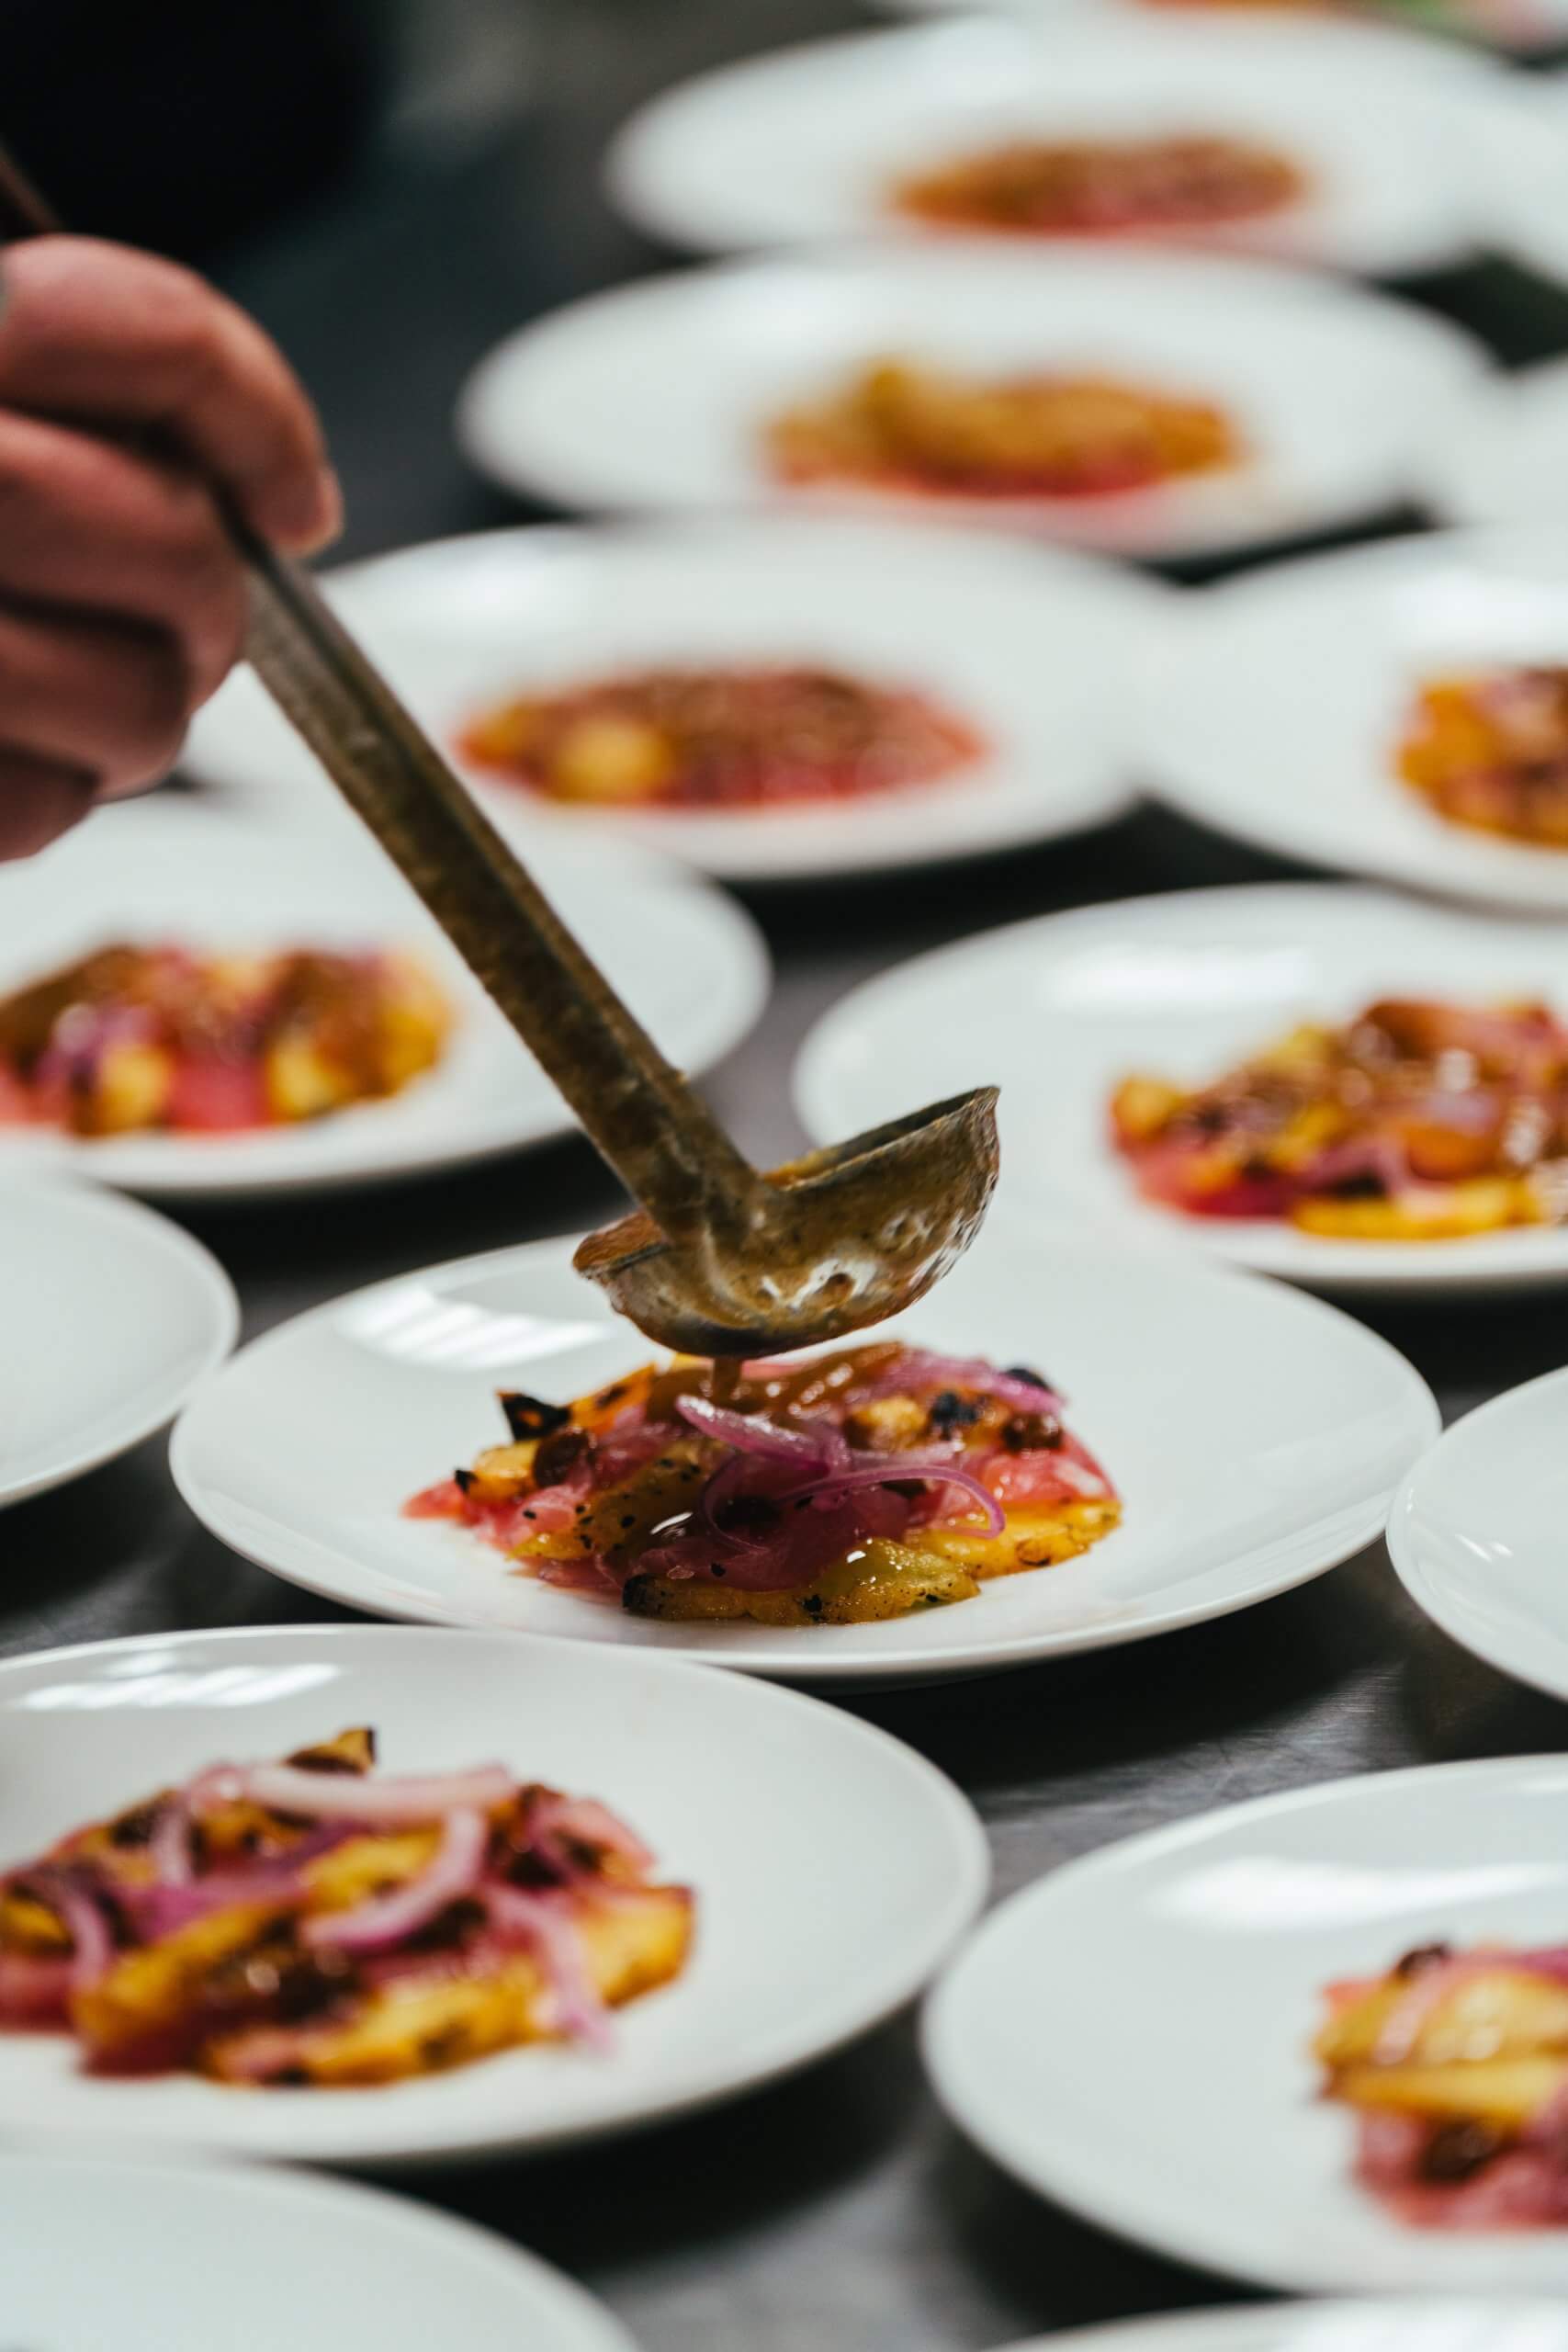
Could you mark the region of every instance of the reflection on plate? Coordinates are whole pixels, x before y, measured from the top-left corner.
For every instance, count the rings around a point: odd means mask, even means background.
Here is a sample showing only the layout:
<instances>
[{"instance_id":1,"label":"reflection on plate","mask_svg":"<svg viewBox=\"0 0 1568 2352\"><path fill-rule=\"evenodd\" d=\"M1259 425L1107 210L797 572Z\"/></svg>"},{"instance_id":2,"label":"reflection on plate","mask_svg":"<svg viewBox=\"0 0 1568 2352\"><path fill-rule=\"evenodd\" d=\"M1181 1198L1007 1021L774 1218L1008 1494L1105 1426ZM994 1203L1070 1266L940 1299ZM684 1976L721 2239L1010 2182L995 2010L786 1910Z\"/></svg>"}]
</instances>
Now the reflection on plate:
<instances>
[{"instance_id":1,"label":"reflection on plate","mask_svg":"<svg viewBox=\"0 0 1568 2352\"><path fill-rule=\"evenodd\" d=\"M1519 530L1429 535L1303 560L1208 591L1174 615L1154 641L1141 717L1141 771L1162 796L1200 821L1273 853L1461 897L1548 910L1568 910L1568 853L1453 821L1400 775L1401 757L1423 689L1449 676L1552 667L1568 662L1568 560L1561 535ZM1495 824L1510 810L1466 805L1461 793L1455 808ZM1563 374L1563 458L1568 462L1568 373Z\"/></svg>"},{"instance_id":2,"label":"reflection on plate","mask_svg":"<svg viewBox=\"0 0 1568 2352\"><path fill-rule=\"evenodd\" d=\"M1455 150L1517 120L1521 109L1497 67L1333 23L1235 10L1225 17L1121 15L1111 24L1085 14L1051 29L979 17L816 42L723 67L662 95L634 118L611 152L609 186L625 210L656 233L703 250L958 228L1024 236L1057 233L1167 235L1386 275L1460 261L1482 231L1482 175L1455 169ZM1345 107L1348 82L1362 103Z\"/></svg>"},{"instance_id":3,"label":"reflection on plate","mask_svg":"<svg viewBox=\"0 0 1568 2352\"><path fill-rule=\"evenodd\" d=\"M1423 453L1485 370L1483 354L1467 336L1389 298L1259 263L1126 249L1036 250L967 240L948 246L862 248L711 266L592 297L518 332L481 363L463 395L458 429L472 458L509 485L586 506L636 510L791 503L930 520L931 496L864 488L781 488L771 468L764 428L780 412L820 398L883 356L964 379L1105 378L1209 403L1227 419L1245 460L1143 490L1093 497L942 497L940 514L1134 556L1189 557L1321 530L1392 507L1410 492Z\"/></svg>"},{"instance_id":4,"label":"reflection on plate","mask_svg":"<svg viewBox=\"0 0 1568 2352\"><path fill-rule=\"evenodd\" d=\"M227 1355L238 1330L238 1306L226 1274L202 1247L162 1217L81 1184L6 1182L0 1185L0 1295L5 1302L7 1367L0 1442L0 1507L59 1485L126 1451L168 1421L201 1377Z\"/></svg>"},{"instance_id":5,"label":"reflection on plate","mask_svg":"<svg viewBox=\"0 0 1568 2352\"><path fill-rule=\"evenodd\" d=\"M1562 1574L1563 1513L1568 1502L1562 1436L1568 1422L1568 1373L1553 1373L1501 1396L1457 1423L1412 1471L1394 1504L1389 1529L1390 1555L1413 1599L1454 1639L1491 1664L1529 1684L1568 1699L1568 1619Z\"/></svg>"},{"instance_id":6,"label":"reflection on plate","mask_svg":"<svg viewBox=\"0 0 1568 2352\"><path fill-rule=\"evenodd\" d=\"M1540 1756L1385 1772L1244 1804L1113 1846L1058 1871L996 1911L938 1986L928 2008L924 2047L939 2096L964 2130L1024 2183L1091 2220L1178 2258L1288 2292L1562 2293L1568 2283L1568 2233L1558 2230L1431 2230L1395 2219L1352 2179L1356 2126L1343 2109L1322 2101L1311 2047L1325 1983L1377 1974L1412 1946L1560 1943L1568 1921L1568 1764ZM1041 2033L1042 2015L1100 2020L1100 2031Z\"/></svg>"},{"instance_id":7,"label":"reflection on plate","mask_svg":"<svg viewBox=\"0 0 1568 2352\"><path fill-rule=\"evenodd\" d=\"M519 696L547 696L609 676L652 671L823 669L925 698L981 742L976 755L917 784L781 807L641 806L536 795L472 763L465 768L492 817L525 847L566 834L598 843L608 831L670 851L716 875L763 880L932 863L1054 836L1119 814L1131 798L1122 745L1128 679L1145 618L1167 604L1154 585L1070 555L955 532L773 518L768 521L500 531L429 545L344 571L328 582L333 598L434 733L457 747L479 713ZM197 718L189 759L206 775L305 820L332 803L329 789L252 677L240 672ZM603 737L586 769L600 775L607 758ZM611 747L625 775L625 739Z\"/></svg>"},{"instance_id":8,"label":"reflection on plate","mask_svg":"<svg viewBox=\"0 0 1568 2352\"><path fill-rule=\"evenodd\" d=\"M987 1849L975 1815L942 1774L888 1736L800 1696L672 1664L476 1634L344 1625L152 1636L39 1654L0 1666L0 1854L34 1852L68 1821L104 1818L137 1789L178 1783L216 1760L288 1756L330 1724L375 1724L398 1772L446 1773L489 1756L515 1775L597 1794L631 1815L673 1881L700 1889L696 1946L679 1979L620 2011L609 2050L573 2041L511 2049L478 2064L372 2086L245 2093L191 2075L99 2077L80 2071L71 2041L53 2034L0 2036L0 2134L208 2147L291 2161L379 2165L541 2148L686 2111L784 2074L875 2023L916 1992L972 1920L985 1890Z\"/></svg>"},{"instance_id":9,"label":"reflection on plate","mask_svg":"<svg viewBox=\"0 0 1568 2352\"><path fill-rule=\"evenodd\" d=\"M391 1095L269 1127L237 1124L228 1080L198 1107L226 1114L203 1134L135 1128L78 1136L44 1126L0 1124L0 1166L16 1170L69 1167L109 1183L159 1196L265 1193L369 1182L464 1162L570 1131L571 1121L558 1096L391 866L318 780L308 821L286 791L281 810L258 799L253 820L165 794L100 813L40 859L0 871L0 997L120 940L145 946L167 941L201 955L271 956L304 944L356 957L408 952L432 976L454 1019L438 1062ZM589 854L566 843L539 856L539 879L677 1064L698 1070L711 1065L749 1030L766 995L767 960L755 929L736 907L663 860L609 842ZM129 1091L107 1098L134 1109L147 1099L146 1037L114 1037L107 1076ZM324 1075L296 1053L277 1075L298 1100Z\"/></svg>"},{"instance_id":10,"label":"reflection on plate","mask_svg":"<svg viewBox=\"0 0 1568 2352\"><path fill-rule=\"evenodd\" d=\"M1112 1135L1111 1103L1129 1075L1148 1071L1179 1088L1197 1088L1302 1024L1342 1022L1378 999L1429 998L1472 1006L1543 998L1559 1021L1568 1018L1568 944L1559 927L1483 919L1344 886L1271 886L1161 895L1038 919L943 948L875 978L834 1006L807 1041L796 1070L796 1102L815 1136L840 1133L848 1118L889 1119L974 1068L974 1037L985 1035L989 1074L1001 1085L1002 1173L994 1218L1009 1231L1070 1212L1110 1238L1174 1241L1294 1280L1333 1287L1484 1287L1568 1279L1568 1225L1540 1223L1429 1241L1378 1238L1375 1216L1327 1217L1314 1232L1273 1214L1194 1216L1144 1196ZM1228 1203L1235 1211L1277 1205L1260 1191ZM1446 1067L1445 1079L1466 1078L1467 1065Z\"/></svg>"},{"instance_id":11,"label":"reflection on plate","mask_svg":"<svg viewBox=\"0 0 1568 2352\"><path fill-rule=\"evenodd\" d=\"M35 2149L0 2155L0 2241L7 2341L51 2352L341 2352L372 2334L378 2352L423 2352L457 2329L468 2352L634 2352L629 2336L581 2289L532 2256L468 2224L367 2188L304 2176L132 2157L46 2155Z\"/></svg>"},{"instance_id":12,"label":"reflection on plate","mask_svg":"<svg viewBox=\"0 0 1568 2352\"><path fill-rule=\"evenodd\" d=\"M1318 1573L1381 1532L1393 1487L1436 1427L1430 1395L1404 1361L1360 1327L1305 1298L1179 1259L997 1226L897 1331L942 1355L1039 1369L1066 1392L1073 1429L1114 1475L1123 1521L1081 1557L988 1581L960 1608L927 1608L878 1623L668 1623L509 1569L469 1529L405 1518L403 1501L425 1470L467 1463L497 1418L496 1390L523 1390L554 1405L614 1383L647 1359L648 1349L572 1272L568 1241L533 1245L379 1284L305 1317L246 1350L229 1374L209 1385L182 1422L173 1447L174 1474L192 1509L227 1543L291 1580L385 1615L521 1628L578 1643L655 1651L804 1679L919 1679L1115 1644L1237 1609Z\"/></svg>"}]
</instances>

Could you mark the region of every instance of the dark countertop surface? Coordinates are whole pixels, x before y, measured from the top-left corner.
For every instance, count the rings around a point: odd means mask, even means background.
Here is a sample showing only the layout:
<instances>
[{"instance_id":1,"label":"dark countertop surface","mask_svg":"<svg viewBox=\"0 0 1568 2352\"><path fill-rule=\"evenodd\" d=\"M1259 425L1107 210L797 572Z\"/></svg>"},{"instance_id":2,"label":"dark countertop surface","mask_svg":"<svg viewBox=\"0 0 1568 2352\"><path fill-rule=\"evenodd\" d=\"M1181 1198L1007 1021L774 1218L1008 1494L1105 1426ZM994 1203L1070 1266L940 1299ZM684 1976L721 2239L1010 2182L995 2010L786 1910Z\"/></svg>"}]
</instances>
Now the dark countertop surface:
<instances>
[{"instance_id":1,"label":"dark countertop surface","mask_svg":"<svg viewBox=\"0 0 1568 2352\"><path fill-rule=\"evenodd\" d=\"M922 2083L908 2018L788 2083L699 2120L568 2157L402 2182L537 2249L605 2297L649 2352L976 2352L1035 2331L1220 2299L1228 2290L1084 2227L1017 2189L943 2123ZM233 264L227 282L278 334L321 401L348 489L352 554L520 516L464 469L448 430L452 400L469 364L522 318L660 260L606 213L595 185L605 134L642 95L711 60L853 23L838 0L574 0L545 10L522 44L496 14L498 76L469 75L483 102L417 139L383 142L345 187ZM1306 1589L1204 1628L1008 1678L851 1702L944 1767L979 1805L992 1841L998 1894L1111 1839L1246 1796L1405 1763L1561 1747L1568 1717L1453 1647L1406 1603L1380 1546ZM1150 809L1084 840L939 876L752 896L779 967L776 996L757 1035L713 1080L715 1100L761 1159L782 1159L799 1142L785 1084L795 1046L820 1011L863 976L940 940L1055 906L1294 872ZM172 1489L161 1438L105 1470L0 1519L0 1651L180 1626L288 1622L340 1614L235 1558L195 1524ZM250 1208L188 1216L238 1282L249 1336L298 1309L386 1272L594 1222L615 1206L615 1189L584 1146L566 1143L507 1163L291 1212ZM1449 1417L1568 1359L1562 1295L1497 1303L1399 1304L1366 1313L1434 1384ZM1482 332L1509 364L1568 347L1568 299L1489 261L1419 290Z\"/></svg>"}]
</instances>

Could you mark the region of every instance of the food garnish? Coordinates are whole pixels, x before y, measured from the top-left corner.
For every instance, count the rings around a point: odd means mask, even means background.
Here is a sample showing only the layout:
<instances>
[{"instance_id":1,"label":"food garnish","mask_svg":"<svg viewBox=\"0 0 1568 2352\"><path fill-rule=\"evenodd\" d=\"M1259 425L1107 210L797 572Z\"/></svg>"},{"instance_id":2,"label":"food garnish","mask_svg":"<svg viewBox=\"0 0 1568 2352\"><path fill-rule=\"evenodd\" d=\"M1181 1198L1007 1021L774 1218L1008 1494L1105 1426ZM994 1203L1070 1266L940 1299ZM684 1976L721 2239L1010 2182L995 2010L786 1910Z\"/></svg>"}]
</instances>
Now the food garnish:
<instances>
[{"instance_id":1,"label":"food garnish","mask_svg":"<svg viewBox=\"0 0 1568 2352\"><path fill-rule=\"evenodd\" d=\"M653 669L507 702L474 718L457 740L463 756L550 797L569 802L707 810L849 797L932 781L976 759L982 741L964 722L924 695L871 685L843 673L814 668Z\"/></svg>"},{"instance_id":2,"label":"food garnish","mask_svg":"<svg viewBox=\"0 0 1568 2352\"><path fill-rule=\"evenodd\" d=\"M1381 1000L1340 1025L1304 1024L1213 1081L1190 1090L1156 1076L1131 1076L1116 1090L1111 1105L1112 1137L1148 1198L1203 1217L1285 1219L1319 1236L1384 1240L1450 1238L1515 1227L1561 1222L1568 1214L1568 1028L1539 1001L1476 1008L1417 1000Z\"/></svg>"},{"instance_id":3,"label":"food garnish","mask_svg":"<svg viewBox=\"0 0 1568 2352\"><path fill-rule=\"evenodd\" d=\"M1438 1942L1411 1951L1382 1976L1342 1982L1326 1988L1329 2014L1313 2047L1325 2072L1325 2096L1355 2109L1360 2123L1356 2177L1404 2222L1472 2229L1568 2224L1568 1945L1515 1951L1501 1946L1460 1951Z\"/></svg>"},{"instance_id":4,"label":"food garnish","mask_svg":"<svg viewBox=\"0 0 1568 2352\"><path fill-rule=\"evenodd\" d=\"M693 1357L649 1366L564 1407L503 1393L511 1437L407 1505L411 1516L461 1521L542 1580L618 1601L630 1613L664 1619L749 1619L788 1625L860 1623L973 1598L982 1579L1062 1561L1085 1552L1118 1524L1122 1506L1101 1467L1063 1424L1064 1399L1035 1372L939 1355L891 1341L728 1369Z\"/></svg>"},{"instance_id":5,"label":"food garnish","mask_svg":"<svg viewBox=\"0 0 1568 2352\"><path fill-rule=\"evenodd\" d=\"M862 368L842 388L785 412L767 429L767 452L777 474L796 484L833 482L966 497L1087 497L1129 492L1233 464L1242 452L1224 413L1213 404L1100 377L1038 373L980 380L889 358Z\"/></svg>"},{"instance_id":6,"label":"food garnish","mask_svg":"<svg viewBox=\"0 0 1568 2352\"><path fill-rule=\"evenodd\" d=\"M1538 666L1484 671L1438 677L1423 685L1397 749L1397 770L1439 816L1454 823L1554 849L1568 850L1568 667Z\"/></svg>"},{"instance_id":7,"label":"food garnish","mask_svg":"<svg viewBox=\"0 0 1568 2352\"><path fill-rule=\"evenodd\" d=\"M263 956L200 956L178 945L109 945L0 1000L0 1120L51 1125L86 1138L156 1129L187 1134L226 1132L316 1119L355 1102L394 1094L439 1059L450 1024L450 1010L428 972L407 956L297 950Z\"/></svg>"},{"instance_id":8,"label":"food garnish","mask_svg":"<svg viewBox=\"0 0 1568 2352\"><path fill-rule=\"evenodd\" d=\"M1301 199L1306 183L1292 162L1265 148L1226 137L1192 134L1099 141L1015 140L969 154L902 180L893 191L895 209L932 225L1033 234L1089 234L1137 229L1180 228L1237 221L1279 210Z\"/></svg>"},{"instance_id":9,"label":"food garnish","mask_svg":"<svg viewBox=\"0 0 1568 2352\"><path fill-rule=\"evenodd\" d=\"M90 2070L118 2074L192 2070L231 2084L272 2086L362 2086L447 2069L524 2042L550 2039L604 2042L608 2011L674 1978L687 1958L694 1906L689 1889L651 1882L652 1856L630 1828L600 1802L516 1781L503 1766L408 1779L376 1774L374 1734L358 1727L276 1764L217 1765L123 1813L79 1830L0 1877L0 2029L72 2032Z\"/></svg>"}]
</instances>

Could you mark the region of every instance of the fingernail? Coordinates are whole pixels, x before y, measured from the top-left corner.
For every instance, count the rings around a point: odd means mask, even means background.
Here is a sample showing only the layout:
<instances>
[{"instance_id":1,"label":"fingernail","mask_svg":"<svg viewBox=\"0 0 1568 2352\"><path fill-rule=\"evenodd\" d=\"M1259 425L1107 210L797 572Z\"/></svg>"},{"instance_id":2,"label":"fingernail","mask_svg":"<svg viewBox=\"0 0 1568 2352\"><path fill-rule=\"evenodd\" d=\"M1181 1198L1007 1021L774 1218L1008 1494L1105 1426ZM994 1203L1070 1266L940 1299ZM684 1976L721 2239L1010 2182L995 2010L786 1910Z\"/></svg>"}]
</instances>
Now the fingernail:
<instances>
[{"instance_id":1,"label":"fingernail","mask_svg":"<svg viewBox=\"0 0 1568 2352\"><path fill-rule=\"evenodd\" d=\"M330 467L325 467L292 490L275 526L275 535L280 544L293 553L310 554L324 548L339 536L343 526L344 503L339 480Z\"/></svg>"}]
</instances>

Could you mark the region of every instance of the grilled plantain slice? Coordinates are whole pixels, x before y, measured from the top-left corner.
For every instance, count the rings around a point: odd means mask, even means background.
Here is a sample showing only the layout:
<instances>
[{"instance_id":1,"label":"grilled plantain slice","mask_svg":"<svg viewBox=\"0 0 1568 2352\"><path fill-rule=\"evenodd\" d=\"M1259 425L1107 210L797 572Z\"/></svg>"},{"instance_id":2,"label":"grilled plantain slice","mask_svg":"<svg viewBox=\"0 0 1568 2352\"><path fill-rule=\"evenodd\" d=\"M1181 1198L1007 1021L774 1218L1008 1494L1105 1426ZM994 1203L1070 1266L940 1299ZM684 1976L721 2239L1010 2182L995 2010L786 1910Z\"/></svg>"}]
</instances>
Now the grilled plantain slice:
<instances>
[{"instance_id":1,"label":"grilled plantain slice","mask_svg":"<svg viewBox=\"0 0 1568 2352\"><path fill-rule=\"evenodd\" d=\"M1335 2076L1332 2094L1361 2109L1383 2109L1436 2120L1460 2118L1479 2120L1507 2134L1520 2131L1568 2086L1568 2054L1559 2057L1541 2054L1514 2056L1478 2063L1441 2065L1351 2066Z\"/></svg>"},{"instance_id":2,"label":"grilled plantain slice","mask_svg":"<svg viewBox=\"0 0 1568 2352\"><path fill-rule=\"evenodd\" d=\"M1446 2067L1531 2052L1568 2052L1568 1986L1499 1963L1497 1969L1459 1977L1417 2019L1405 2048L1396 2053L1398 2066ZM1315 2055L1331 2070L1376 2067L1378 2049L1401 2007L1411 1999L1412 1984L1406 1980L1381 1983L1335 2011L1315 2039Z\"/></svg>"},{"instance_id":3,"label":"grilled plantain slice","mask_svg":"<svg viewBox=\"0 0 1568 2352\"><path fill-rule=\"evenodd\" d=\"M849 1623L871 1622L975 1597L977 1588L973 1573L963 1563L880 1538L868 1543L806 1587L757 1592L698 1580L677 1582L649 1576L632 1577L623 1589L623 1605L633 1614L671 1620L748 1619L772 1624Z\"/></svg>"},{"instance_id":4,"label":"grilled plantain slice","mask_svg":"<svg viewBox=\"0 0 1568 2352\"><path fill-rule=\"evenodd\" d=\"M436 1955L429 1976L401 1978L355 2001L348 2015L299 2030L262 2027L214 2038L200 2055L204 2071L222 2080L340 2086L374 2085L444 2069L553 2034L552 2000L547 1980L532 1958L520 1953L488 1973L441 1975ZM583 1905L577 1922L588 1971L605 2005L615 2007L673 1979L685 1962L692 1933L692 1897L684 1887L661 1887Z\"/></svg>"}]
</instances>

